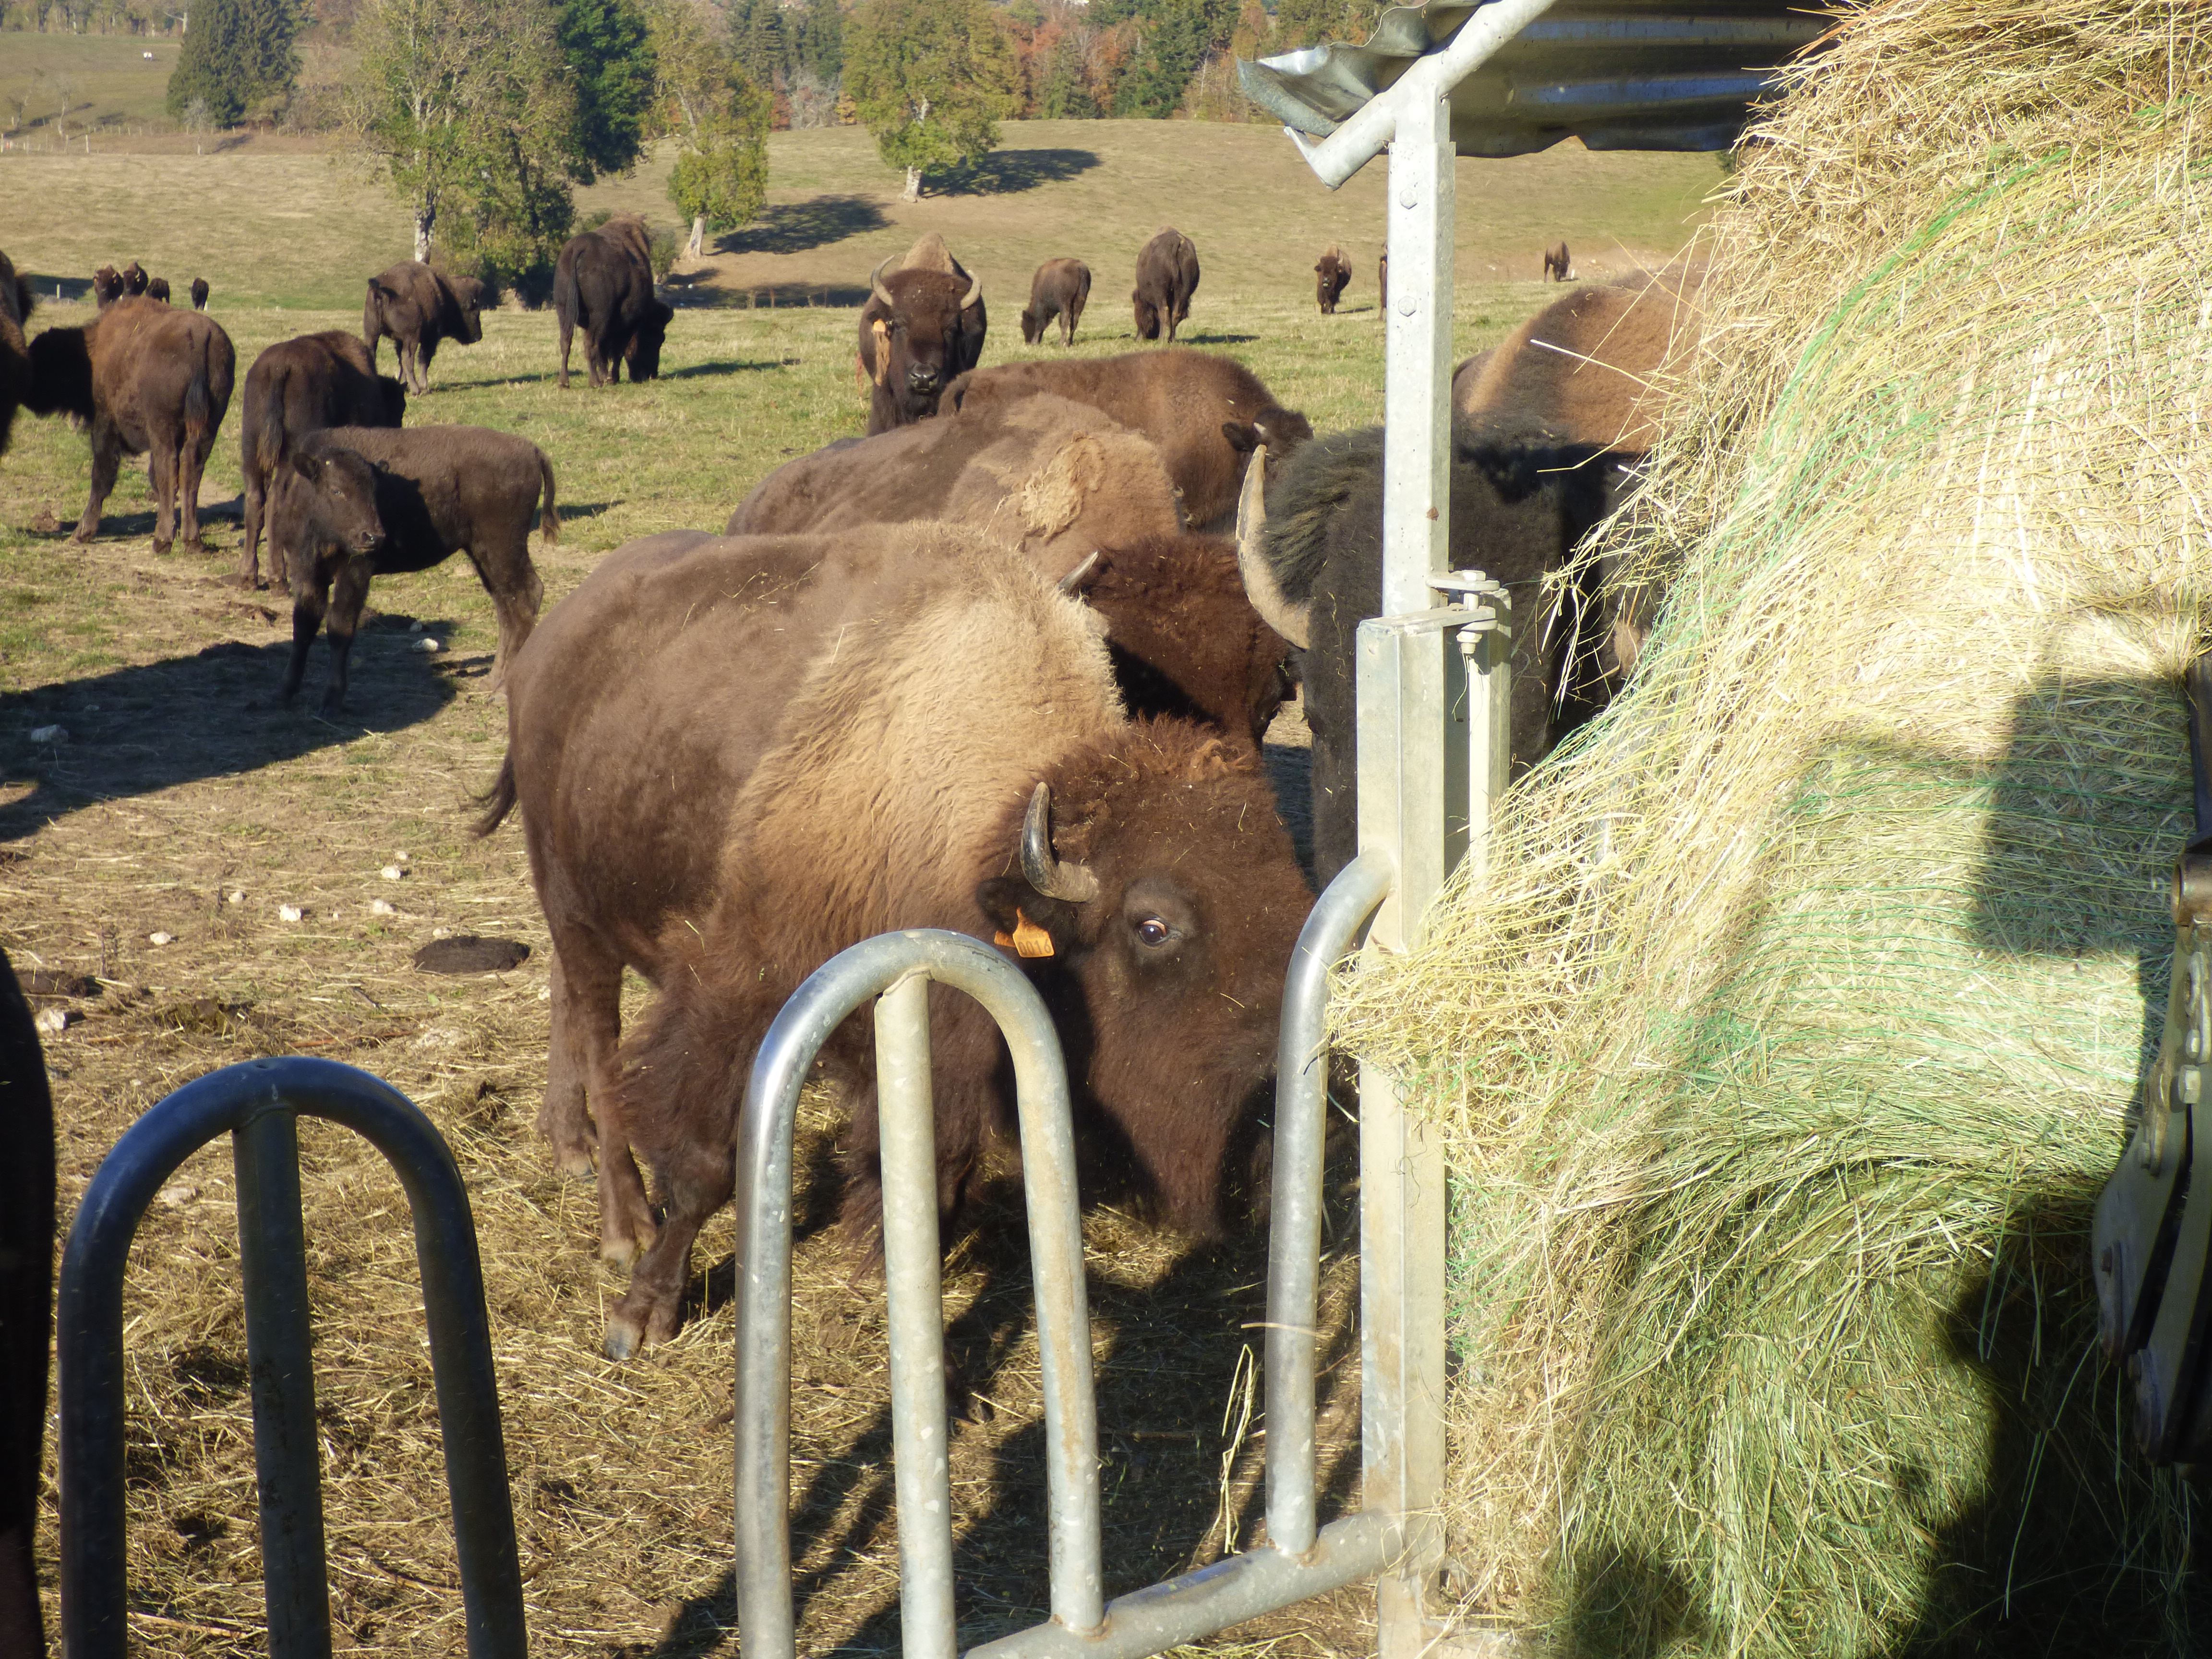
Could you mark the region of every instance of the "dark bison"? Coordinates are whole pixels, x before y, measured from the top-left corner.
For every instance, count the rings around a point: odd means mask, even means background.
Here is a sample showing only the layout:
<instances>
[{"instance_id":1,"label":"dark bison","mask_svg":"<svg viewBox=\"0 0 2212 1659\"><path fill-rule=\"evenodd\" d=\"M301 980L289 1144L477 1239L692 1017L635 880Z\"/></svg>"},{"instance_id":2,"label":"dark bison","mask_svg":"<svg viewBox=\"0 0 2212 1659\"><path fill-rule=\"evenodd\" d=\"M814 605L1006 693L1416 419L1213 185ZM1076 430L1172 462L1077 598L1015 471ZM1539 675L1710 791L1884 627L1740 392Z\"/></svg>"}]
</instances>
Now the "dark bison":
<instances>
[{"instance_id":1,"label":"dark bison","mask_svg":"<svg viewBox=\"0 0 2212 1659\"><path fill-rule=\"evenodd\" d=\"M147 297L165 305L173 302L170 284L166 277L155 277L148 283L146 292Z\"/></svg>"},{"instance_id":2,"label":"dark bison","mask_svg":"<svg viewBox=\"0 0 2212 1659\"><path fill-rule=\"evenodd\" d=\"M234 352L228 335L212 319L140 297L118 300L85 325L46 329L30 344L31 379L23 405L37 414L67 413L88 425L93 460L89 499L74 535L80 542L93 540L123 454L149 453L157 515L153 545L157 555L169 550L180 516L182 539L188 551L201 552L198 512L199 481L234 388Z\"/></svg>"},{"instance_id":3,"label":"dark bison","mask_svg":"<svg viewBox=\"0 0 2212 1659\"><path fill-rule=\"evenodd\" d=\"M1546 250L1543 254L1544 280L1565 283L1570 279L1571 262L1568 246L1563 240Z\"/></svg>"},{"instance_id":4,"label":"dark bison","mask_svg":"<svg viewBox=\"0 0 2212 1659\"><path fill-rule=\"evenodd\" d=\"M313 639L327 611L332 672L321 708L326 715L343 708L350 647L372 576L426 570L458 551L465 551L494 603L500 639L489 688L496 692L536 621L543 589L528 553L527 536L543 497L542 531L548 545L558 541L554 475L544 452L524 439L481 428L447 426L401 430L348 427L314 432L297 441L270 473L268 521L272 560L288 571L294 603L294 640L281 696L287 703L298 694ZM373 529L352 506L356 474L347 456L366 464L373 493Z\"/></svg>"},{"instance_id":5,"label":"dark bison","mask_svg":"<svg viewBox=\"0 0 2212 1659\"><path fill-rule=\"evenodd\" d=\"M1088 265L1079 259L1062 258L1044 261L1034 273L1030 302L1020 316L1024 344L1032 346L1043 341L1048 327L1056 317L1060 320L1061 345L1071 345L1091 290L1091 275Z\"/></svg>"},{"instance_id":6,"label":"dark bison","mask_svg":"<svg viewBox=\"0 0 2212 1659\"><path fill-rule=\"evenodd\" d=\"M279 343L264 350L251 367L244 384L240 431L240 460L244 483L244 541L238 573L242 581L258 585L267 477L296 439L311 431L340 426L396 428L402 424L407 394L400 380L374 373L368 349L358 338L342 331L328 331ZM270 574L281 584L287 574L272 545Z\"/></svg>"},{"instance_id":7,"label":"dark bison","mask_svg":"<svg viewBox=\"0 0 2212 1659\"><path fill-rule=\"evenodd\" d=\"M1187 319L1189 304L1200 283L1200 264L1194 244L1174 228L1162 228L1141 249L1137 260L1135 287L1132 294L1136 337L1146 341L1164 337L1173 343L1176 328Z\"/></svg>"},{"instance_id":8,"label":"dark bison","mask_svg":"<svg viewBox=\"0 0 2212 1659\"><path fill-rule=\"evenodd\" d=\"M478 343L482 337L480 312L489 296L483 284L476 278L448 276L416 260L396 264L368 281L362 337L374 368L380 339L388 337L394 341L401 376L414 393L428 393L428 371L440 343L448 337L465 345Z\"/></svg>"},{"instance_id":9,"label":"dark bison","mask_svg":"<svg viewBox=\"0 0 2212 1659\"><path fill-rule=\"evenodd\" d=\"M210 291L209 283L204 277L195 277L191 285L190 291L193 309L202 311L205 310Z\"/></svg>"},{"instance_id":10,"label":"dark bison","mask_svg":"<svg viewBox=\"0 0 2212 1659\"><path fill-rule=\"evenodd\" d=\"M147 294L150 278L135 258L124 268L120 274L125 297L143 296Z\"/></svg>"},{"instance_id":11,"label":"dark bison","mask_svg":"<svg viewBox=\"0 0 2212 1659\"><path fill-rule=\"evenodd\" d=\"M124 279L112 265L104 265L95 270L92 277L92 288L97 307L103 311L116 300L125 296Z\"/></svg>"},{"instance_id":12,"label":"dark bison","mask_svg":"<svg viewBox=\"0 0 2212 1659\"><path fill-rule=\"evenodd\" d=\"M657 377L660 354L674 311L654 295L647 228L641 217L623 214L573 238L562 247L556 267L553 295L558 321L561 356L560 387L568 387L573 334L583 330L587 371L593 387L616 382L627 362L633 383Z\"/></svg>"},{"instance_id":13,"label":"dark bison","mask_svg":"<svg viewBox=\"0 0 2212 1659\"><path fill-rule=\"evenodd\" d=\"M56 1202L54 1124L46 1071L31 1012L3 953L0 953L0 1653L31 1658L46 1652L34 1560L52 1330L52 1275Z\"/></svg>"},{"instance_id":14,"label":"dark bison","mask_svg":"<svg viewBox=\"0 0 2212 1659\"><path fill-rule=\"evenodd\" d=\"M19 275L5 253L0 252L0 455L6 453L15 412L27 397L30 385L31 368L24 328L33 306L29 280Z\"/></svg>"},{"instance_id":15,"label":"dark bison","mask_svg":"<svg viewBox=\"0 0 2212 1659\"><path fill-rule=\"evenodd\" d=\"M1615 506L1621 475L1614 458L1523 417L1455 421L1450 485L1450 566L1478 568L1507 586L1514 601L1510 749L1515 775L1547 754L1559 736L1601 706L1620 674L1609 629L1598 614L1599 572L1547 601L1542 579L1564 568L1574 547ZM1303 448L1265 493L1264 524L1247 524L1239 540L1246 586L1261 616L1304 652L1304 699L1313 743L1311 776L1316 881L1325 885L1358 850L1353 684L1357 624L1380 611L1383 434L1378 427L1330 435Z\"/></svg>"},{"instance_id":16,"label":"dark bison","mask_svg":"<svg viewBox=\"0 0 2212 1659\"><path fill-rule=\"evenodd\" d=\"M1316 267L1317 301L1322 314L1334 314L1342 295L1348 287L1352 277L1350 264L1339 246L1331 245L1322 254Z\"/></svg>"},{"instance_id":17,"label":"dark bison","mask_svg":"<svg viewBox=\"0 0 2212 1659\"><path fill-rule=\"evenodd\" d=\"M1226 356L1181 349L1155 353L1133 353L1105 359L1023 362L973 372L949 390L946 404L963 413L993 408L1041 392L1091 405L1155 443L1180 495L1182 518L1190 527L1214 534L1232 530L1246 459L1263 444L1276 465L1312 435L1304 416L1281 406L1255 375Z\"/></svg>"},{"instance_id":18,"label":"dark bison","mask_svg":"<svg viewBox=\"0 0 2212 1659\"><path fill-rule=\"evenodd\" d=\"M1254 1110L1271 1072L1285 963L1310 900L1253 750L1182 720L1132 722L1123 714L1095 617L1014 553L951 527L907 525L819 538L653 537L617 551L550 615L518 659L510 688L510 749L482 828L518 804L554 947L553 1038L544 1123L564 1168L600 1162L604 1252L619 1261L645 1251L606 1328L616 1357L673 1333L697 1229L732 1194L735 1121L752 1056L769 1021L805 975L840 949L888 930L949 927L1018 951L1054 1016L1067 1054L1090 1185L1116 1178L1192 1233L1218 1232L1261 1133ZM1002 1044L975 1004L931 992L939 1207L949 1218L981 1189L994 1144L1010 1152L1012 1107ZM822 1060L851 1109L842 1148L848 1225L865 1235L881 1201L872 1050L862 1019L834 1036ZM640 968L659 995L617 1054L623 966ZM629 1154L645 1158L667 1212L657 1229Z\"/></svg>"},{"instance_id":19,"label":"dark bison","mask_svg":"<svg viewBox=\"0 0 2212 1659\"><path fill-rule=\"evenodd\" d=\"M872 435L933 416L945 386L981 359L988 323L979 278L961 269L933 233L915 246L896 269L880 265L871 276L871 293L859 317L857 357L860 375L872 386L868 434Z\"/></svg>"}]
</instances>

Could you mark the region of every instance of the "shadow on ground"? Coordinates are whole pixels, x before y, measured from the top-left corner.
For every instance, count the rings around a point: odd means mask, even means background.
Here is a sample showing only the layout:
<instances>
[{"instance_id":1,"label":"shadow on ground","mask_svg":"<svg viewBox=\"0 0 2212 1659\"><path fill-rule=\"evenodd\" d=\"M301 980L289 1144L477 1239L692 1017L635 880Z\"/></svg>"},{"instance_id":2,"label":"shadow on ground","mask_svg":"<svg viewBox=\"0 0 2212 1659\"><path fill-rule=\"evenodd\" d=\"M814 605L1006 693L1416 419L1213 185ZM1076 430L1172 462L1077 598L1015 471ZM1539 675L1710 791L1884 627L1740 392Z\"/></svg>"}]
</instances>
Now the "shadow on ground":
<instances>
[{"instance_id":1,"label":"shadow on ground","mask_svg":"<svg viewBox=\"0 0 2212 1659\"><path fill-rule=\"evenodd\" d=\"M769 206L757 223L723 237L715 244L718 253L799 253L888 227L889 221L873 199L849 194L818 196L804 202Z\"/></svg>"},{"instance_id":2,"label":"shadow on ground","mask_svg":"<svg viewBox=\"0 0 2212 1659\"><path fill-rule=\"evenodd\" d=\"M1020 193L1047 184L1065 182L1101 165L1101 159L1094 151L1075 149L1041 149L994 152L971 165L945 175L929 193L978 195Z\"/></svg>"}]
</instances>

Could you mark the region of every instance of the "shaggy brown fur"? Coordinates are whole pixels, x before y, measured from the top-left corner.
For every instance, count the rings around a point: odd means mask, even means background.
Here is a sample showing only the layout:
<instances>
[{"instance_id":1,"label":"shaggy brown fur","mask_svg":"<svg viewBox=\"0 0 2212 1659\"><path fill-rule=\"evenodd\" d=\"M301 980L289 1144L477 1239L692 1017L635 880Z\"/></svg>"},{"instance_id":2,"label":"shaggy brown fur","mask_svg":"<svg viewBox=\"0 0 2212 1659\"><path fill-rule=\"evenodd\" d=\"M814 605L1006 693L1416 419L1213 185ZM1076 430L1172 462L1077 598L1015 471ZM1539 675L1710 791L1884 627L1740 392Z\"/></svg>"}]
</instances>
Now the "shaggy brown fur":
<instances>
[{"instance_id":1,"label":"shaggy brown fur","mask_svg":"<svg viewBox=\"0 0 2212 1659\"><path fill-rule=\"evenodd\" d=\"M56 1212L54 1126L48 1085L33 1016L4 954L0 952L0 1654L30 1656L46 1652L33 1549L37 1528L44 1428L46 1419Z\"/></svg>"},{"instance_id":2,"label":"shaggy brown fur","mask_svg":"<svg viewBox=\"0 0 2212 1659\"><path fill-rule=\"evenodd\" d=\"M125 296L124 277L111 265L104 265L96 269L92 277L92 288L97 307L103 311L116 300Z\"/></svg>"},{"instance_id":3,"label":"shaggy brown fur","mask_svg":"<svg viewBox=\"0 0 2212 1659\"><path fill-rule=\"evenodd\" d=\"M950 407L965 413L994 408L1041 392L1092 405L1155 444L1176 489L1185 525L1201 532L1218 534L1233 530L1246 460L1256 445L1267 445L1271 465L1279 464L1313 434L1305 416L1281 406L1256 376L1231 357L1186 349L1099 359L1020 362L973 372L954 384L945 396Z\"/></svg>"},{"instance_id":4,"label":"shaggy brown fur","mask_svg":"<svg viewBox=\"0 0 2212 1659\"><path fill-rule=\"evenodd\" d=\"M0 455L7 450L15 415L29 388L31 371L24 325L33 310L33 294L27 279L19 276L4 252L0 252Z\"/></svg>"},{"instance_id":5,"label":"shaggy brown fur","mask_svg":"<svg viewBox=\"0 0 2212 1659\"><path fill-rule=\"evenodd\" d=\"M403 422L406 393L400 380L374 373L369 351L356 337L342 331L328 331L273 344L257 357L245 380L241 406L240 460L244 483L244 541L237 574L246 585L259 585L258 548L263 531L267 478L287 454L293 441L308 432L336 426L398 427ZM281 584L289 579L272 544L270 575Z\"/></svg>"},{"instance_id":6,"label":"shaggy brown fur","mask_svg":"<svg viewBox=\"0 0 2212 1659\"><path fill-rule=\"evenodd\" d=\"M1316 275L1316 295L1322 314L1334 314L1342 295L1352 280L1351 268L1340 246L1333 245L1322 253L1315 268Z\"/></svg>"},{"instance_id":7,"label":"shaggy brown fur","mask_svg":"<svg viewBox=\"0 0 2212 1659\"><path fill-rule=\"evenodd\" d=\"M1030 302L1020 316L1024 344L1039 344L1055 316L1060 323L1060 344L1071 345L1091 290L1091 273L1086 264L1079 259L1063 258L1047 260L1034 272Z\"/></svg>"},{"instance_id":8,"label":"shaggy brown fur","mask_svg":"<svg viewBox=\"0 0 2212 1659\"><path fill-rule=\"evenodd\" d=\"M309 434L296 442L296 452L321 459L348 450L373 465L375 507L383 537L372 551L314 534L304 493L284 468L272 473L268 524L272 563L287 570L294 601L294 635L282 696L288 702L298 692L311 644L327 610L332 668L322 711L332 714L343 706L350 645L373 575L428 569L458 551L465 551L494 603L501 637L488 690L496 692L537 618L544 586L528 555L527 535L543 498L542 532L549 545L558 541L554 476L548 458L527 440L483 428L444 426L406 431L346 426Z\"/></svg>"},{"instance_id":9,"label":"shaggy brown fur","mask_svg":"<svg viewBox=\"0 0 2212 1659\"><path fill-rule=\"evenodd\" d=\"M1200 280L1200 263L1192 240L1171 227L1162 228L1141 249L1137 260L1135 285L1132 295L1136 336L1144 340L1164 339L1173 344L1176 328L1187 319L1189 305Z\"/></svg>"},{"instance_id":10,"label":"shaggy brown fur","mask_svg":"<svg viewBox=\"0 0 2212 1659\"><path fill-rule=\"evenodd\" d=\"M154 277L147 283L146 296L162 304L168 304L173 302L170 284L166 277Z\"/></svg>"},{"instance_id":11,"label":"shaggy brown fur","mask_svg":"<svg viewBox=\"0 0 2212 1659\"><path fill-rule=\"evenodd\" d=\"M93 472L88 501L74 534L80 542L93 540L123 455L151 453L151 477L157 513L153 547L158 555L170 550L180 520L185 550L201 553L197 500L202 473L232 394L235 354L227 333L204 314L179 311L143 297L118 299L83 326L47 329L30 344L31 380L22 403L35 414L65 413L88 425Z\"/></svg>"},{"instance_id":12,"label":"shaggy brown fur","mask_svg":"<svg viewBox=\"0 0 2212 1659\"><path fill-rule=\"evenodd\" d=\"M190 290L193 309L204 311L210 292L210 285L204 277L195 277L192 281Z\"/></svg>"},{"instance_id":13,"label":"shaggy brown fur","mask_svg":"<svg viewBox=\"0 0 2212 1659\"><path fill-rule=\"evenodd\" d=\"M884 270L881 280L895 303L888 307L872 290L861 308L857 325L857 372L860 382L871 389L870 436L934 415L945 386L980 361L988 333L988 309L979 288L972 302L963 305L974 277L951 253L940 234L924 234L901 259Z\"/></svg>"},{"instance_id":14,"label":"shaggy brown fur","mask_svg":"<svg viewBox=\"0 0 2212 1659\"><path fill-rule=\"evenodd\" d=\"M150 279L135 258L120 273L125 295L128 297L143 296L147 293Z\"/></svg>"},{"instance_id":15,"label":"shaggy brown fur","mask_svg":"<svg viewBox=\"0 0 2212 1659\"><path fill-rule=\"evenodd\" d=\"M510 695L511 750L485 826L519 801L555 948L556 1050L544 1121L569 1168L588 1155L583 1104L597 1116L605 1249L619 1258L651 1242L607 1333L617 1355L673 1332L696 1228L730 1195L735 1115L752 1054L769 1021L805 975L842 947L885 930L942 926L985 939L1026 922L1051 934L1055 954L1030 966L1066 1045L1095 1174L1123 1151L1122 1175L1180 1225L1207 1232L1222 1224L1223 1188L1270 1063L1284 966L1308 899L1251 751L1179 721L1132 726L1122 716L1096 619L1010 551L951 526L906 525L819 538L655 538L617 551L551 614L518 659ZM981 1182L985 1153L1012 1123L1000 1041L974 1004L932 992L940 1207L951 1212ZM850 1030L823 1053L851 1102L846 1215L858 1230L874 1220L878 1178L871 1058ZM1082 904L1042 896L1014 875L1022 809L1040 778L1053 784L1055 852L1091 866L1100 896ZM613 1061L616 997L624 962L642 968L661 994ZM657 1237L641 1198L622 1194L627 1146L647 1157L670 1212Z\"/></svg>"},{"instance_id":16,"label":"shaggy brown fur","mask_svg":"<svg viewBox=\"0 0 2212 1659\"><path fill-rule=\"evenodd\" d=\"M574 331L583 329L587 370L593 387L617 382L626 362L633 382L654 380L673 310L656 296L651 264L649 234L644 220L634 215L618 215L595 230L582 233L565 244L556 263L553 295L559 330L561 362L558 386L567 388Z\"/></svg>"},{"instance_id":17,"label":"shaggy brown fur","mask_svg":"<svg viewBox=\"0 0 2212 1659\"><path fill-rule=\"evenodd\" d=\"M475 278L449 276L416 260L401 262L368 281L362 337L374 368L380 340L387 336L394 341L402 380L418 395L428 392L428 373L440 343L448 338L470 345L482 340L480 311L490 298L483 283Z\"/></svg>"},{"instance_id":18,"label":"shaggy brown fur","mask_svg":"<svg viewBox=\"0 0 2212 1659\"><path fill-rule=\"evenodd\" d=\"M1567 245L1563 240L1545 250L1543 256L1544 278L1547 281L1565 282L1570 279L1571 258Z\"/></svg>"}]
</instances>

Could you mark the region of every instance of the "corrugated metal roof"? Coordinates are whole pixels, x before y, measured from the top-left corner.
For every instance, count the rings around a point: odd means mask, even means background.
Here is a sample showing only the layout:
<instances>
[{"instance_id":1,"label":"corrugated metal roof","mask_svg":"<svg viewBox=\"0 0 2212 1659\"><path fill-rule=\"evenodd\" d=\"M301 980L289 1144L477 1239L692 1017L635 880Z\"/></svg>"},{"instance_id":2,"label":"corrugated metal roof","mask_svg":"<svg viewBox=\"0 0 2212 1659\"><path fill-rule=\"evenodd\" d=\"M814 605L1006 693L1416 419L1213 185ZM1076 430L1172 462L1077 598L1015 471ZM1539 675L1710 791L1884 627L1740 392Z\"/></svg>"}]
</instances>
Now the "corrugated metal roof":
<instances>
[{"instance_id":1,"label":"corrugated metal roof","mask_svg":"<svg viewBox=\"0 0 2212 1659\"><path fill-rule=\"evenodd\" d=\"M1660 0L1560 0L1462 81L1451 94L1453 137L1462 155L1507 156L1539 151L1573 135L1592 149L1720 149L1736 141L1752 102L1768 88L1774 70L1826 32L1835 19L1808 4L1786 5L1777 0L1710 0L1693 8ZM1389 8L1365 45L1329 44L1238 65L1247 94L1297 131L1321 138L1400 77L1418 57L1445 43L1480 7L1465 0L1432 0L1428 5Z\"/></svg>"}]
</instances>

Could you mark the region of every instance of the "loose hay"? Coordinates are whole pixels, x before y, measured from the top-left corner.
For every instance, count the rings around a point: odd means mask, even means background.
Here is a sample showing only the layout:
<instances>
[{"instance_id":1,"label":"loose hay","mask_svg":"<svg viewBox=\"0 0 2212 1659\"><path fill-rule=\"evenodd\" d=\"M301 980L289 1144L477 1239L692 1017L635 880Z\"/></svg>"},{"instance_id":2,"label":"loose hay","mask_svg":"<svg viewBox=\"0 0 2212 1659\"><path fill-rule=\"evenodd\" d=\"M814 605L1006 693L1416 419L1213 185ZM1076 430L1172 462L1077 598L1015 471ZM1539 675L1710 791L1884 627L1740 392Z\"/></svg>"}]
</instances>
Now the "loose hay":
<instances>
[{"instance_id":1,"label":"loose hay","mask_svg":"<svg viewBox=\"0 0 2212 1659\"><path fill-rule=\"evenodd\" d=\"M1668 415L1649 489L1613 541L1647 573L1680 564L1634 689L1507 805L1488 888L1449 893L1421 953L1352 976L1343 1023L1356 1047L1400 1072L1449 1129L1456 1177L1455 1542L1474 1604L1519 1612L1572 1653L2180 1652L2203 1607L2184 1572L2193 1499L2132 1461L2119 1382L2096 1356L2085 1239L2094 1195L2115 1163L2166 992L2165 871L2187 830L2186 747L2175 679L2200 635L2212 562L2202 473L2212 386L2212 240L2203 216L2212 17L2191 6L2063 0L1902 0L1853 13L1749 145L1712 235L1705 344Z\"/></svg>"}]
</instances>

